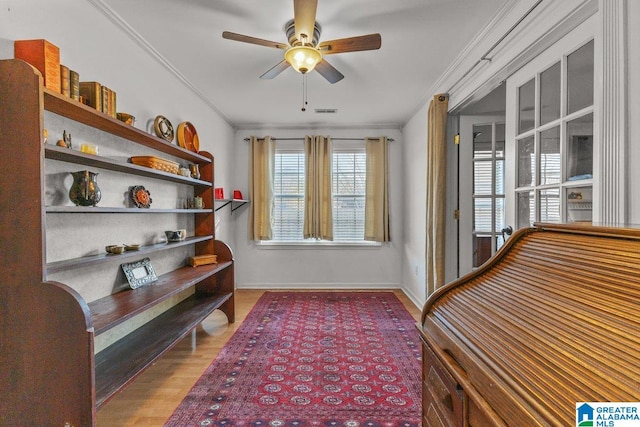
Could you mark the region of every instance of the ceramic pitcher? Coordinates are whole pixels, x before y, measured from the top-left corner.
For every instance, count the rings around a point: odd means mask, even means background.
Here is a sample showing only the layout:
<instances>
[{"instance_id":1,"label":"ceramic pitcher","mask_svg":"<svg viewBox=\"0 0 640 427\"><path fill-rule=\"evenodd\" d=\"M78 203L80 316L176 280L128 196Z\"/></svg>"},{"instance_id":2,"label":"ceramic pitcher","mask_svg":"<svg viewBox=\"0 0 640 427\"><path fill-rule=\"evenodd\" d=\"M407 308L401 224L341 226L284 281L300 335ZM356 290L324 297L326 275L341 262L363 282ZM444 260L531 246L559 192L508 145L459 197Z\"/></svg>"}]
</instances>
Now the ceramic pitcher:
<instances>
[{"instance_id":1,"label":"ceramic pitcher","mask_svg":"<svg viewBox=\"0 0 640 427\"><path fill-rule=\"evenodd\" d=\"M97 183L97 173L91 172L87 170L70 173L74 180L69 192L69 199L77 206L94 206L101 200L101 191Z\"/></svg>"}]
</instances>

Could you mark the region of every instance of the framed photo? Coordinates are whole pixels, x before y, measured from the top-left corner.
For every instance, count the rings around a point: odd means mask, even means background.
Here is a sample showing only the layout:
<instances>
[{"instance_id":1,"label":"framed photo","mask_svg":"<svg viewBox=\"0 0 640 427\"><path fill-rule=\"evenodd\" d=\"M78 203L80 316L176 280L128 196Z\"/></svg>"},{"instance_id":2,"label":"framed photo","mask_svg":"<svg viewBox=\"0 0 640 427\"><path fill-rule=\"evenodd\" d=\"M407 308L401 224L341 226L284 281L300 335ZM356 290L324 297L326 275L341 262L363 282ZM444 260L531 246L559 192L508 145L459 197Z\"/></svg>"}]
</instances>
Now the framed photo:
<instances>
[{"instance_id":1,"label":"framed photo","mask_svg":"<svg viewBox=\"0 0 640 427\"><path fill-rule=\"evenodd\" d=\"M139 287L153 282L157 280L157 276L152 266L149 258L145 258L135 262L121 264L121 267L128 281L131 288L135 289Z\"/></svg>"}]
</instances>

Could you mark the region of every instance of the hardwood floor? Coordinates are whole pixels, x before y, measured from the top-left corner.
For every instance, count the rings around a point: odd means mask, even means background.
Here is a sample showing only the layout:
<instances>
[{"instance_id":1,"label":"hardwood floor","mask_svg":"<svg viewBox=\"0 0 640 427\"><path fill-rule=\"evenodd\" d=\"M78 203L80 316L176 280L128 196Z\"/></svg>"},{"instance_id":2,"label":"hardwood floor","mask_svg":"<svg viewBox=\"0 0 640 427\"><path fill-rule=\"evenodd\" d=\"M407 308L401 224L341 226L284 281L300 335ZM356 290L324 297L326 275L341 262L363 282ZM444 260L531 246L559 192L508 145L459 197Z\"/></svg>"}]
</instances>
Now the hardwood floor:
<instances>
[{"instance_id":1,"label":"hardwood floor","mask_svg":"<svg viewBox=\"0 0 640 427\"><path fill-rule=\"evenodd\" d=\"M120 393L110 400L97 414L97 426L102 427L149 426L162 426L212 361L245 318L264 291L260 290L237 290L235 299L236 303L236 322L228 325L225 315L220 312L215 312L196 329L194 346L191 334L178 344L138 377ZM401 290L393 291L415 319L419 320L420 312Z\"/></svg>"}]
</instances>

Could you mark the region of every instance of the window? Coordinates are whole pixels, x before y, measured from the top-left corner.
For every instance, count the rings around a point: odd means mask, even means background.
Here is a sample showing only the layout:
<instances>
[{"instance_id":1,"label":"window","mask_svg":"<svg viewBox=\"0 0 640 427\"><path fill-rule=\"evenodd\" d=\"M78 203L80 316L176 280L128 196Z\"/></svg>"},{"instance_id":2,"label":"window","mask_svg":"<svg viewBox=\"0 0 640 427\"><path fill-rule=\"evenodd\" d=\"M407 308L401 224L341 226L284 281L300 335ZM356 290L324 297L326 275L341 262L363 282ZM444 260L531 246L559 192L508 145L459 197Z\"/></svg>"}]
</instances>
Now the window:
<instances>
[{"instance_id":1,"label":"window","mask_svg":"<svg viewBox=\"0 0 640 427\"><path fill-rule=\"evenodd\" d=\"M332 161L333 173L332 182L333 202L333 229L335 242L364 242L364 215L366 168L366 154L363 148L350 148L348 149L334 149ZM273 241L290 242L303 242L305 171L305 158L303 149L277 149L275 159L274 196L274 214Z\"/></svg>"},{"instance_id":2,"label":"window","mask_svg":"<svg viewBox=\"0 0 640 427\"><path fill-rule=\"evenodd\" d=\"M503 245L504 239L501 231L505 224L505 191L504 187L505 141L505 124L495 122L486 124L473 124L473 209L472 213L473 253L473 267L479 267Z\"/></svg>"},{"instance_id":3,"label":"window","mask_svg":"<svg viewBox=\"0 0 640 427\"><path fill-rule=\"evenodd\" d=\"M305 161L304 150L292 151L277 150L275 157L274 196L274 213L273 240L280 241L297 241L302 240L304 219L304 202L305 180L304 165Z\"/></svg>"},{"instance_id":4,"label":"window","mask_svg":"<svg viewBox=\"0 0 640 427\"><path fill-rule=\"evenodd\" d=\"M361 241L364 237L364 226L366 175L366 153L362 151L333 151L333 221L334 241Z\"/></svg>"},{"instance_id":5,"label":"window","mask_svg":"<svg viewBox=\"0 0 640 427\"><path fill-rule=\"evenodd\" d=\"M536 221L551 222L591 221L592 215L594 92L594 41L590 40L581 46L560 56L556 62L542 70L516 88L518 110L516 126L518 130L515 136L517 161L516 200L516 222L519 228L529 226ZM526 78L532 74L526 71Z\"/></svg>"}]
</instances>

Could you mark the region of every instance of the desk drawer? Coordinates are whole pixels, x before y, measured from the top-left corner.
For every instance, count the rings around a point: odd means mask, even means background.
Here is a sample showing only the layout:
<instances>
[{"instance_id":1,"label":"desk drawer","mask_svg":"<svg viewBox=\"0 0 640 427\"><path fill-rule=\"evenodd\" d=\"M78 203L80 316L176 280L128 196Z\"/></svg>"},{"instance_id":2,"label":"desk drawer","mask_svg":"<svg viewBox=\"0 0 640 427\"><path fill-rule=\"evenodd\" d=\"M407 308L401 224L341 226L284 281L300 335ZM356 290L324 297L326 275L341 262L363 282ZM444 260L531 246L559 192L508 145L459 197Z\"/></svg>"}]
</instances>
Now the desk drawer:
<instances>
[{"instance_id":1,"label":"desk drawer","mask_svg":"<svg viewBox=\"0 0 640 427\"><path fill-rule=\"evenodd\" d=\"M435 425L452 426L463 426L464 404L463 394L457 383L454 379L447 371L431 350L423 343L423 411L425 418Z\"/></svg>"},{"instance_id":2,"label":"desk drawer","mask_svg":"<svg viewBox=\"0 0 640 427\"><path fill-rule=\"evenodd\" d=\"M430 405L423 410L424 414L423 421L423 426L430 427L450 427L453 425L451 420L445 419L442 418L440 413L435 407L432 402Z\"/></svg>"}]
</instances>

